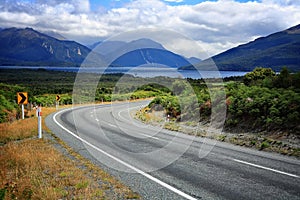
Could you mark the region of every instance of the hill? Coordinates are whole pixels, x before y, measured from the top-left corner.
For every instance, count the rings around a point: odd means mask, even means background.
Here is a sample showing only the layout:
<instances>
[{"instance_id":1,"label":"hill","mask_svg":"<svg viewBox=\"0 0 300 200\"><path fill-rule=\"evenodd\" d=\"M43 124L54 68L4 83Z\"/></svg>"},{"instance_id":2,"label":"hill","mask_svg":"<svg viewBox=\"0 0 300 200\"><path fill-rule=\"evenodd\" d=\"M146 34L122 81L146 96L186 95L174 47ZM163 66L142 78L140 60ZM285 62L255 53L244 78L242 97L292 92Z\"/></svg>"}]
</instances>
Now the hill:
<instances>
[{"instance_id":1,"label":"hill","mask_svg":"<svg viewBox=\"0 0 300 200\"><path fill-rule=\"evenodd\" d=\"M215 56L211 57L214 61L220 70L239 71L252 71L256 67L266 67L271 68L275 71L279 71L284 65L292 71L300 71L300 25L297 25L286 30L279 32L275 33L265 37L261 37L253 41L246 44L240 45L234 48L228 50ZM196 65L201 69L209 69L209 59L208 59ZM183 69L194 69L190 66Z\"/></svg>"},{"instance_id":2,"label":"hill","mask_svg":"<svg viewBox=\"0 0 300 200\"><path fill-rule=\"evenodd\" d=\"M45 34L41 33L30 28L21 29L15 28L8 28L0 31L0 65L17 65L40 66L79 66L91 50L88 48L76 42L72 41L59 40L55 38Z\"/></svg>"}]
</instances>

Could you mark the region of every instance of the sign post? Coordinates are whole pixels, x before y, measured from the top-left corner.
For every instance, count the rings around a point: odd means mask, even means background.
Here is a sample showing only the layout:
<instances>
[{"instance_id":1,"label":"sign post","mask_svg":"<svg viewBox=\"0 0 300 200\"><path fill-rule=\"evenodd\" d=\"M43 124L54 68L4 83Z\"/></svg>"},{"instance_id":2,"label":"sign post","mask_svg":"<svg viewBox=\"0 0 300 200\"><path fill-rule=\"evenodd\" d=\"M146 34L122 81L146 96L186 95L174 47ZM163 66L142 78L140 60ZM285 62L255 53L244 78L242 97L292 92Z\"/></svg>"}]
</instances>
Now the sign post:
<instances>
[{"instance_id":1,"label":"sign post","mask_svg":"<svg viewBox=\"0 0 300 200\"><path fill-rule=\"evenodd\" d=\"M21 104L22 114L22 119L26 118L25 117L24 110L24 105L28 104L28 93L26 92L18 92L17 95L17 103L20 104Z\"/></svg>"},{"instance_id":2,"label":"sign post","mask_svg":"<svg viewBox=\"0 0 300 200\"><path fill-rule=\"evenodd\" d=\"M59 108L59 105L60 97L58 94L56 97L56 110L60 109Z\"/></svg>"},{"instance_id":3,"label":"sign post","mask_svg":"<svg viewBox=\"0 0 300 200\"><path fill-rule=\"evenodd\" d=\"M38 106L37 110L38 116L38 138L41 139L42 137L42 115L41 106Z\"/></svg>"},{"instance_id":4,"label":"sign post","mask_svg":"<svg viewBox=\"0 0 300 200\"><path fill-rule=\"evenodd\" d=\"M22 115L22 119L24 119L25 118L24 105L25 104L21 104Z\"/></svg>"}]
</instances>

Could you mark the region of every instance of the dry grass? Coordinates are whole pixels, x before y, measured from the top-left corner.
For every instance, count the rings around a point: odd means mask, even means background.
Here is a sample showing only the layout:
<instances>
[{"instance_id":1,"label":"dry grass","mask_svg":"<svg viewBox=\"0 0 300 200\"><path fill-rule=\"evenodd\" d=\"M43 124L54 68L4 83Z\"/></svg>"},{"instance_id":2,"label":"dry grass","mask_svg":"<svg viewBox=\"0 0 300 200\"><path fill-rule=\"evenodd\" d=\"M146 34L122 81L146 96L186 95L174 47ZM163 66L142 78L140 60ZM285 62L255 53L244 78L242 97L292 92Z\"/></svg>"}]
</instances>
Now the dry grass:
<instances>
[{"instance_id":1,"label":"dry grass","mask_svg":"<svg viewBox=\"0 0 300 200\"><path fill-rule=\"evenodd\" d=\"M33 120L29 118L27 119L22 120L11 122L13 123L4 123L0 124L0 143L6 143L10 141L18 140L26 138L31 137L36 133L37 133L37 120Z\"/></svg>"},{"instance_id":2,"label":"dry grass","mask_svg":"<svg viewBox=\"0 0 300 200\"><path fill-rule=\"evenodd\" d=\"M141 198L135 193L105 172L85 159L68 147L64 145L62 141L60 142L75 159L70 159L55 149L49 141L41 139L36 139L37 133L37 117L30 118L9 123L0 124L0 141L2 144L0 147L0 199L132 199ZM43 108L43 117L56 110L53 108Z\"/></svg>"},{"instance_id":3,"label":"dry grass","mask_svg":"<svg viewBox=\"0 0 300 200\"><path fill-rule=\"evenodd\" d=\"M37 118L35 117L29 117L28 119L28 116L35 116L35 110L27 112L27 117L23 120L21 120L15 121L11 123L0 123L0 143L4 144L10 141L21 140L21 139L30 138L36 136L37 136ZM46 116L50 113L55 111L55 108L42 108L42 112L44 116ZM45 124L43 124L43 127L45 127Z\"/></svg>"}]
</instances>

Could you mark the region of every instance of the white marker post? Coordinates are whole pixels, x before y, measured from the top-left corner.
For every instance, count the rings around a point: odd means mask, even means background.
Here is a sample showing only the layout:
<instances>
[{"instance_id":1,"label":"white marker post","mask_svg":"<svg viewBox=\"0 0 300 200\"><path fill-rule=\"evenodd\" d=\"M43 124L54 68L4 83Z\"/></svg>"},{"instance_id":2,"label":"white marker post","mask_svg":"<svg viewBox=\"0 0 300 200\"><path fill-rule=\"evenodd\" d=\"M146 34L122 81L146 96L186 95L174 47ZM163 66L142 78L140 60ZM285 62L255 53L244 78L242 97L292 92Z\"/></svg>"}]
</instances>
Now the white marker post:
<instances>
[{"instance_id":1,"label":"white marker post","mask_svg":"<svg viewBox=\"0 0 300 200\"><path fill-rule=\"evenodd\" d=\"M38 138L41 139L42 137L42 117L41 106L38 106L37 110L38 109L37 113L38 111Z\"/></svg>"},{"instance_id":2,"label":"white marker post","mask_svg":"<svg viewBox=\"0 0 300 200\"><path fill-rule=\"evenodd\" d=\"M24 110L24 104L21 104L22 114L22 119L26 118L25 117Z\"/></svg>"},{"instance_id":3,"label":"white marker post","mask_svg":"<svg viewBox=\"0 0 300 200\"><path fill-rule=\"evenodd\" d=\"M59 101L56 101L56 110L60 109L59 108Z\"/></svg>"},{"instance_id":4,"label":"white marker post","mask_svg":"<svg viewBox=\"0 0 300 200\"><path fill-rule=\"evenodd\" d=\"M59 96L61 95L57 95L56 98L56 110L60 109L59 108L59 102L61 97Z\"/></svg>"}]
</instances>

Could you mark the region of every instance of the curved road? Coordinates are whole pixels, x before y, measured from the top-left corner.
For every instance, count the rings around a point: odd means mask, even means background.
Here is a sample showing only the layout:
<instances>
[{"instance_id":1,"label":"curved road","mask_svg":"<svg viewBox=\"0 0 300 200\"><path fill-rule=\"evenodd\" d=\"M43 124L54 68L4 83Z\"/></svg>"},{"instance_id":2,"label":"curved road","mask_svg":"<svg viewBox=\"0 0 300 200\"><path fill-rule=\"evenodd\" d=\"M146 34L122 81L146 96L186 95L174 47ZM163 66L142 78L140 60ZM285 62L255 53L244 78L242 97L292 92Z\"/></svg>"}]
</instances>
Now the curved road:
<instances>
[{"instance_id":1,"label":"curved road","mask_svg":"<svg viewBox=\"0 0 300 200\"><path fill-rule=\"evenodd\" d=\"M130 112L149 103L145 102L125 103L77 107L72 109L62 110L47 117L46 124L56 135L81 154L94 162L137 192L145 199L300 199L300 161L293 158L271 153L263 152L206 139L198 138L145 125L131 118Z\"/></svg>"}]
</instances>

